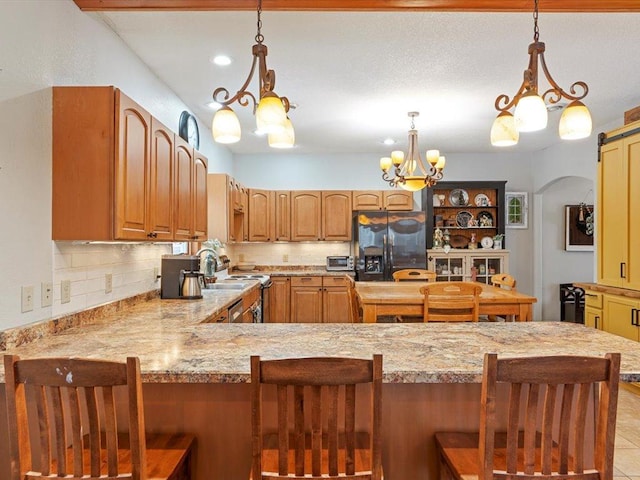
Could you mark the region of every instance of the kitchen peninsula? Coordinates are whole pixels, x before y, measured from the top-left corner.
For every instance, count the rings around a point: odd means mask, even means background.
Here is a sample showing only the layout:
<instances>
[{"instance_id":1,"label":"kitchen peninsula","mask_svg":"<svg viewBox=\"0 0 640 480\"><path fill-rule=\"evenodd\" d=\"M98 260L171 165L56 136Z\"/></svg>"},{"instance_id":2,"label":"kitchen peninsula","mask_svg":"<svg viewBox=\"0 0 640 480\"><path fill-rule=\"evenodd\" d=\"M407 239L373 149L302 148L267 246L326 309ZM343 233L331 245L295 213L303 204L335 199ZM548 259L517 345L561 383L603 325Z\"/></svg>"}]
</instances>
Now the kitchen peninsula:
<instances>
[{"instance_id":1,"label":"kitchen peninsula","mask_svg":"<svg viewBox=\"0 0 640 480\"><path fill-rule=\"evenodd\" d=\"M432 436L436 430L477 426L483 353L489 351L508 356L567 354L576 355L599 355L614 351L622 352L621 380L640 381L640 353L635 342L576 324L549 322L458 324L210 324L202 322L211 316L212 300L200 302L150 300L85 324L6 350L26 358L40 356L77 356L122 361L128 354L140 357L144 387L147 429L158 431L188 431L196 434L198 443L194 478L247 478L250 464L250 417L249 358L253 353L269 359L296 356L347 356L367 358L376 352L384 355L383 422L383 461L387 478L436 479L436 464ZM0 478L6 478L6 420L3 413L0 418ZM4 411L4 396L2 391L0 411ZM0 383L4 383L4 372L0 370Z\"/></svg>"}]
</instances>

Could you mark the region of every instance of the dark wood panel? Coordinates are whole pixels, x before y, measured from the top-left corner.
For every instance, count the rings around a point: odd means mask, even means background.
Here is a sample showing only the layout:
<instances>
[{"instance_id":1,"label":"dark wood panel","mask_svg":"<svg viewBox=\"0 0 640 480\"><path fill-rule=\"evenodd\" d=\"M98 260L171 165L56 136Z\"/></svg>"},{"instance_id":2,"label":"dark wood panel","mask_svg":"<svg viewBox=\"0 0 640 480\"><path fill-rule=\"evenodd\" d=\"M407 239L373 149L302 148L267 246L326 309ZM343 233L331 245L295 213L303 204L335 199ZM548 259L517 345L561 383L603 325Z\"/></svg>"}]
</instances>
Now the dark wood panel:
<instances>
[{"instance_id":1,"label":"dark wood panel","mask_svg":"<svg viewBox=\"0 0 640 480\"><path fill-rule=\"evenodd\" d=\"M505 12L533 11L533 0L362 0L263 0L263 10L316 11L390 11L413 10L449 11ZM74 0L78 7L86 11L114 10L255 10L257 5L257 0ZM640 3L636 0L539 0L539 11L556 12L625 12L640 11Z\"/></svg>"}]
</instances>

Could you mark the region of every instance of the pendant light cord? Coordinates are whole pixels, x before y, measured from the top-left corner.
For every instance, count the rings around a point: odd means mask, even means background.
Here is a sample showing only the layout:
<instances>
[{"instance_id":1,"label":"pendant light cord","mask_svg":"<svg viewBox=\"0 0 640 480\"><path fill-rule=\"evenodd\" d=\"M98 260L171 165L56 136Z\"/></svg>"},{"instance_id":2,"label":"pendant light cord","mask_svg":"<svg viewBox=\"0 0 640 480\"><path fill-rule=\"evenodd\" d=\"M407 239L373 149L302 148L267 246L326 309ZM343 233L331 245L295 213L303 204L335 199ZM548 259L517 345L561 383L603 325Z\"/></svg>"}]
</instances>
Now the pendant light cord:
<instances>
[{"instance_id":1,"label":"pendant light cord","mask_svg":"<svg viewBox=\"0 0 640 480\"><path fill-rule=\"evenodd\" d=\"M534 0L534 10L533 14L534 24L534 42L538 42L539 38L538 16L538 0Z\"/></svg>"},{"instance_id":2,"label":"pendant light cord","mask_svg":"<svg viewBox=\"0 0 640 480\"><path fill-rule=\"evenodd\" d=\"M258 0L257 17L257 33L255 37L255 41L259 44L263 44L262 43L264 39L263 35L261 33L262 22L261 18L262 8L262 0Z\"/></svg>"}]
</instances>

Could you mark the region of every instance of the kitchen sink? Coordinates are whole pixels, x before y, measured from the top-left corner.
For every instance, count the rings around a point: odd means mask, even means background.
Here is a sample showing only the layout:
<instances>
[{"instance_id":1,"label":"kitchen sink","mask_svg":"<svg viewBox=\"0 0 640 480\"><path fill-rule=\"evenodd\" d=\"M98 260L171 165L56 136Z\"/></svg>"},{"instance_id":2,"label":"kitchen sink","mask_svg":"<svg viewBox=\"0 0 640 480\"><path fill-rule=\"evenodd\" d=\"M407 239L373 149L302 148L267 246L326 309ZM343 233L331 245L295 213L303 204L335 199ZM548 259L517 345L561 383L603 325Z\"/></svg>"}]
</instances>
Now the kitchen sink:
<instances>
[{"instance_id":1,"label":"kitchen sink","mask_svg":"<svg viewBox=\"0 0 640 480\"><path fill-rule=\"evenodd\" d=\"M240 282L236 283L215 283L208 286L202 291L213 290L241 290L247 287L249 284Z\"/></svg>"}]
</instances>

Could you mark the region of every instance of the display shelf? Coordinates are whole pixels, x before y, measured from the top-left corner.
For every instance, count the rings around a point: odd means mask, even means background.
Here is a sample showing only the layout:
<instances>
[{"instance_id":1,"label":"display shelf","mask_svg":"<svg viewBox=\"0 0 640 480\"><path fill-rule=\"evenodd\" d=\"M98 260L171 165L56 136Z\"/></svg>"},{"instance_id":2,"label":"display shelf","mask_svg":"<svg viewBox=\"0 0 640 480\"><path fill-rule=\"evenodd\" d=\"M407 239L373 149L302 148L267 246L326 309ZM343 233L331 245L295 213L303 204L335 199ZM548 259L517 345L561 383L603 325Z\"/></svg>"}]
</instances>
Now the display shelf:
<instances>
[{"instance_id":1,"label":"display shelf","mask_svg":"<svg viewBox=\"0 0 640 480\"><path fill-rule=\"evenodd\" d=\"M428 269L437 272L436 281L476 281L489 284L491 276L498 273L508 273L509 251L500 249L451 249L448 253L441 249L433 249L428 251Z\"/></svg>"}]
</instances>

